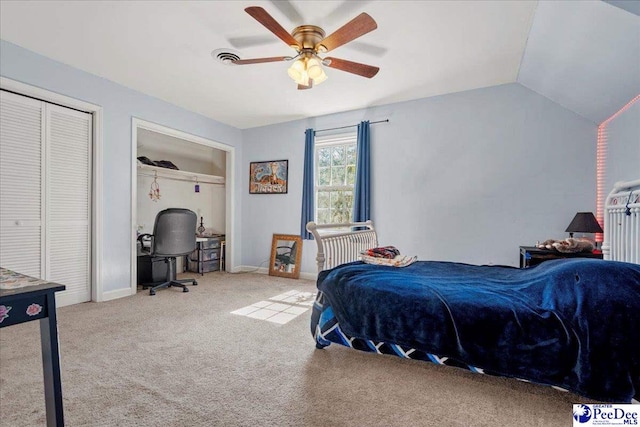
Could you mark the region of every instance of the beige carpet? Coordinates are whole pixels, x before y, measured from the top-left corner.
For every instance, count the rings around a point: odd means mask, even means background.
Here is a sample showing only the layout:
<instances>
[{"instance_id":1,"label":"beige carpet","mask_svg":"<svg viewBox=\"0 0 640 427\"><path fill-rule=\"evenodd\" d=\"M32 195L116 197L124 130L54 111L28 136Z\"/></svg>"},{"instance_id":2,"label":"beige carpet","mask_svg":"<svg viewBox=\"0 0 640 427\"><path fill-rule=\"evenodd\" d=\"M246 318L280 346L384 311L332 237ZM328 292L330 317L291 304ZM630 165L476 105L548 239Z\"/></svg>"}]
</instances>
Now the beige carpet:
<instances>
[{"instance_id":1,"label":"beige carpet","mask_svg":"<svg viewBox=\"0 0 640 427\"><path fill-rule=\"evenodd\" d=\"M359 352L336 345L317 351L309 331L310 310L283 325L231 314L235 310L291 290L315 292L315 284L310 281L277 278L256 274L209 273L199 280L199 285L186 294L177 289L161 290L153 297L142 291L134 296L104 303L89 303L60 308L58 314L65 418L67 426L468 426L567 426L572 424L572 403L588 401L575 395L519 381L470 373L460 369ZM0 427L45 425L38 323L30 323L0 329Z\"/></svg>"}]
</instances>

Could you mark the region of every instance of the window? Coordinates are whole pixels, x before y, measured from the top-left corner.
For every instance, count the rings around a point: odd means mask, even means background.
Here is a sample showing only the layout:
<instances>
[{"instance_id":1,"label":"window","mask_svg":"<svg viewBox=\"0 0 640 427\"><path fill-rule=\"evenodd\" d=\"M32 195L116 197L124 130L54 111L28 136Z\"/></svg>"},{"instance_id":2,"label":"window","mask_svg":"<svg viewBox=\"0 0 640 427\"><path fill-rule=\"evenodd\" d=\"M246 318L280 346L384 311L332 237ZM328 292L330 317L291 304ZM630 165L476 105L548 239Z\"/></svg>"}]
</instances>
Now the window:
<instances>
[{"instance_id":1,"label":"window","mask_svg":"<svg viewBox=\"0 0 640 427\"><path fill-rule=\"evenodd\" d=\"M357 151L356 146L356 134L349 134L316 139L315 150L315 177L314 182L315 204L316 209L315 216L316 223L321 224L350 222L352 220Z\"/></svg>"}]
</instances>

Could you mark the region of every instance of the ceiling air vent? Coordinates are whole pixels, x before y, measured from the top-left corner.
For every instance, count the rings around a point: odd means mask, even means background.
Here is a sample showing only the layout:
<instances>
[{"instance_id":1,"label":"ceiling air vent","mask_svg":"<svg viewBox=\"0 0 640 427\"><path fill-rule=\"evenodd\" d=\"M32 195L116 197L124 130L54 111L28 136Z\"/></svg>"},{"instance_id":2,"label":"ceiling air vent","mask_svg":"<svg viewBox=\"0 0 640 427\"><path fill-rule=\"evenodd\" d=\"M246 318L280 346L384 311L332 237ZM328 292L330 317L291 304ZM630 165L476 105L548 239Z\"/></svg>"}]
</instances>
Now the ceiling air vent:
<instances>
[{"instance_id":1,"label":"ceiling air vent","mask_svg":"<svg viewBox=\"0 0 640 427\"><path fill-rule=\"evenodd\" d=\"M211 52L212 57L222 63L226 65L233 65L233 61L240 60L239 52L232 49L224 48L220 48L222 49L217 49Z\"/></svg>"}]
</instances>

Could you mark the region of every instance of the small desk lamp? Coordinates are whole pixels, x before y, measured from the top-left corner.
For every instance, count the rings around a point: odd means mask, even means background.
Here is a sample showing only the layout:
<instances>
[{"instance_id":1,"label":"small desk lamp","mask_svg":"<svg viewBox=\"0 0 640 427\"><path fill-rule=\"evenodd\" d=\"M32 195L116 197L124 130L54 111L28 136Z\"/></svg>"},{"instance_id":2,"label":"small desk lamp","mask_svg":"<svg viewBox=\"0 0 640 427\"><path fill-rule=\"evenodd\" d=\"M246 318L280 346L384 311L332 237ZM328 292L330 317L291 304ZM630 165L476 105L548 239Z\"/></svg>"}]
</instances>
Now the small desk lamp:
<instances>
[{"instance_id":1,"label":"small desk lamp","mask_svg":"<svg viewBox=\"0 0 640 427\"><path fill-rule=\"evenodd\" d=\"M603 233L603 230L598 222L592 212L578 212L573 219L565 231L569 233L572 238L574 232L597 233Z\"/></svg>"}]
</instances>

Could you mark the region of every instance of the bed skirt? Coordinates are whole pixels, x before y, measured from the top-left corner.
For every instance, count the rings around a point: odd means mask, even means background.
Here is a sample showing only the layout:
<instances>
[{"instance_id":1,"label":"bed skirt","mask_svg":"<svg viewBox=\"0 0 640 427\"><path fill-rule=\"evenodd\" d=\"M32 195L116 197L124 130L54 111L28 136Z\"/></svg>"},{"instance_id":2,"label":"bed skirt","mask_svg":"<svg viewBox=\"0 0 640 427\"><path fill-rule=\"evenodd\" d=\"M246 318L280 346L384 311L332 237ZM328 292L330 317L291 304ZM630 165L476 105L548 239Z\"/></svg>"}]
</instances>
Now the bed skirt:
<instances>
[{"instance_id":1,"label":"bed skirt","mask_svg":"<svg viewBox=\"0 0 640 427\"><path fill-rule=\"evenodd\" d=\"M311 318L311 332L316 342L316 348L321 349L335 343L358 350L372 353L392 355L407 359L420 360L436 364L457 367L476 373L497 376L504 376L481 368L469 365L446 356L441 356L416 349L392 343L358 338L349 336L342 331L330 305L323 292L319 290L314 303ZM540 385L549 386L557 390L565 392L569 390L553 385L535 383ZM532 382L527 380L513 377L524 382Z\"/></svg>"}]
</instances>

